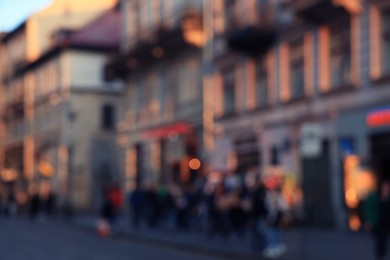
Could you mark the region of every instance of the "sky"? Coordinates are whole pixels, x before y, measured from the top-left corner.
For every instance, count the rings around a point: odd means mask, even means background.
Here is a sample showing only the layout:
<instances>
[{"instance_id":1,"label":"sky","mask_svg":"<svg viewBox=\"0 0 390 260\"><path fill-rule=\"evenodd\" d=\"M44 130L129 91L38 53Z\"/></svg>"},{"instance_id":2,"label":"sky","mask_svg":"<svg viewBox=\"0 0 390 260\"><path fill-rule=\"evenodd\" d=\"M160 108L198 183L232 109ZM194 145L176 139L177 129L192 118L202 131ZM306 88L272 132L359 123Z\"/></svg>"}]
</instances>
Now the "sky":
<instances>
[{"instance_id":1,"label":"sky","mask_svg":"<svg viewBox=\"0 0 390 260\"><path fill-rule=\"evenodd\" d=\"M5 31L9 31L15 28L27 18L31 14L35 12L48 5L52 0L0 0L0 32Z\"/></svg>"}]
</instances>

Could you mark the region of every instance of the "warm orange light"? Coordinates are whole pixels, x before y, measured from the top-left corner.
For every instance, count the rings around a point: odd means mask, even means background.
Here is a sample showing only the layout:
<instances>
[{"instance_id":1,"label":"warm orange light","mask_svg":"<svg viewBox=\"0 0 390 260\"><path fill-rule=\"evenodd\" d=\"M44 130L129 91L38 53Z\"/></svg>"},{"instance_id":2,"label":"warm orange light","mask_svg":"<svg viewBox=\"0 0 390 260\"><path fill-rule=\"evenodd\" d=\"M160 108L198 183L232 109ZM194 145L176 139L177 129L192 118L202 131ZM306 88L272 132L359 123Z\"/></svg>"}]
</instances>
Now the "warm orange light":
<instances>
[{"instance_id":1,"label":"warm orange light","mask_svg":"<svg viewBox=\"0 0 390 260\"><path fill-rule=\"evenodd\" d=\"M350 208L356 208L358 204L359 200L358 202L357 192L353 189L349 189L346 193L345 195L346 201L347 206Z\"/></svg>"},{"instance_id":2,"label":"warm orange light","mask_svg":"<svg viewBox=\"0 0 390 260\"><path fill-rule=\"evenodd\" d=\"M198 47L200 47L204 46L205 42L205 38L203 30L189 30L184 33L184 37L188 43L192 44Z\"/></svg>"},{"instance_id":3,"label":"warm orange light","mask_svg":"<svg viewBox=\"0 0 390 260\"><path fill-rule=\"evenodd\" d=\"M370 192L374 190L375 190L376 185L376 181L375 177L373 173L367 170L359 173L357 181L357 186L360 191L360 195L359 197L365 198L368 194Z\"/></svg>"},{"instance_id":4,"label":"warm orange light","mask_svg":"<svg viewBox=\"0 0 390 260\"><path fill-rule=\"evenodd\" d=\"M194 158L190 160L189 163L189 168L192 170L197 170L201 167L201 163L199 159L195 158Z\"/></svg>"},{"instance_id":5,"label":"warm orange light","mask_svg":"<svg viewBox=\"0 0 390 260\"><path fill-rule=\"evenodd\" d=\"M41 162L39 165L39 170L42 175L47 177L51 177L53 175L54 171L53 167L50 163L46 162Z\"/></svg>"},{"instance_id":6,"label":"warm orange light","mask_svg":"<svg viewBox=\"0 0 390 260\"><path fill-rule=\"evenodd\" d=\"M10 182L16 180L16 179L18 175L17 171L13 169L6 169L2 171L2 177L3 181L8 182Z\"/></svg>"},{"instance_id":7,"label":"warm orange light","mask_svg":"<svg viewBox=\"0 0 390 260\"><path fill-rule=\"evenodd\" d=\"M361 227L361 222L358 216L354 215L351 215L349 219L349 226L352 231L358 231Z\"/></svg>"}]
</instances>

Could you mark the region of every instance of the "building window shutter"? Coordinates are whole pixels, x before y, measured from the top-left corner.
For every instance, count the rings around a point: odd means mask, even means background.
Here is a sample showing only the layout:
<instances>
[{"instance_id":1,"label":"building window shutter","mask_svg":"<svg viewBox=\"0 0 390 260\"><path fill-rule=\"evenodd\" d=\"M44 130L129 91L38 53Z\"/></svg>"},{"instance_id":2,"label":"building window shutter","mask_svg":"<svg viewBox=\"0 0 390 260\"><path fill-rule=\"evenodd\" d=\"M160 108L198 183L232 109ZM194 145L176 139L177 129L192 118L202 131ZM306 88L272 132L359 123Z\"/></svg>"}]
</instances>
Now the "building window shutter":
<instances>
[{"instance_id":1,"label":"building window shutter","mask_svg":"<svg viewBox=\"0 0 390 260\"><path fill-rule=\"evenodd\" d=\"M360 16L353 16L351 20L351 73L351 80L352 84L356 86L359 84L360 80L360 49L361 51L360 44L361 40L360 27Z\"/></svg>"},{"instance_id":2,"label":"building window shutter","mask_svg":"<svg viewBox=\"0 0 390 260\"><path fill-rule=\"evenodd\" d=\"M248 59L247 64L247 102L246 100L247 109L251 110L255 108L256 106L256 77L260 76L256 74L255 61L252 59Z\"/></svg>"},{"instance_id":3,"label":"building window shutter","mask_svg":"<svg viewBox=\"0 0 390 260\"><path fill-rule=\"evenodd\" d=\"M214 2L215 14L214 12L215 22L214 20L215 32L217 34L223 34L225 29L224 16L224 7L225 1L223 0L215 0Z\"/></svg>"},{"instance_id":4,"label":"building window shutter","mask_svg":"<svg viewBox=\"0 0 390 260\"><path fill-rule=\"evenodd\" d=\"M241 63L238 63L234 70L234 91L236 94L236 98L234 99L235 103L234 105L235 109L236 112L241 110L242 98L240 86L241 84L241 76L242 70Z\"/></svg>"},{"instance_id":5,"label":"building window shutter","mask_svg":"<svg viewBox=\"0 0 390 260\"><path fill-rule=\"evenodd\" d=\"M271 104L274 104L276 101L276 82L275 63L275 54L273 50L272 50L267 53L267 63L268 83L268 99Z\"/></svg>"},{"instance_id":6,"label":"building window shutter","mask_svg":"<svg viewBox=\"0 0 390 260\"><path fill-rule=\"evenodd\" d=\"M247 19L248 24L253 24L256 22L257 16L259 12L258 13L258 8L259 8L257 3L260 1L252 0L247 0L246 3L246 12L248 15Z\"/></svg>"},{"instance_id":7,"label":"building window shutter","mask_svg":"<svg viewBox=\"0 0 390 260\"><path fill-rule=\"evenodd\" d=\"M371 54L370 67L371 68L370 73L371 79L378 79L381 75L382 71L381 70L381 21L380 13L377 7L375 6L371 6L370 9L370 50Z\"/></svg>"},{"instance_id":8,"label":"building window shutter","mask_svg":"<svg viewBox=\"0 0 390 260\"><path fill-rule=\"evenodd\" d=\"M283 43L280 47L280 71L281 75L280 80L280 98L282 102L286 102L290 99L291 95L290 84L290 80L289 59L289 48L287 44Z\"/></svg>"},{"instance_id":9,"label":"building window shutter","mask_svg":"<svg viewBox=\"0 0 390 260\"><path fill-rule=\"evenodd\" d=\"M223 112L223 84L222 77L221 73L217 73L215 76L215 113L217 117L218 117L222 116Z\"/></svg>"},{"instance_id":10,"label":"building window shutter","mask_svg":"<svg viewBox=\"0 0 390 260\"><path fill-rule=\"evenodd\" d=\"M329 47L330 39L329 28L325 27L320 28L319 35L319 80L320 86L319 86L322 93L327 93L330 89L330 45Z\"/></svg>"},{"instance_id":11,"label":"building window shutter","mask_svg":"<svg viewBox=\"0 0 390 260\"><path fill-rule=\"evenodd\" d=\"M305 95L308 96L312 96L314 91L314 41L313 34L311 33L307 33L304 37L304 69Z\"/></svg>"}]
</instances>

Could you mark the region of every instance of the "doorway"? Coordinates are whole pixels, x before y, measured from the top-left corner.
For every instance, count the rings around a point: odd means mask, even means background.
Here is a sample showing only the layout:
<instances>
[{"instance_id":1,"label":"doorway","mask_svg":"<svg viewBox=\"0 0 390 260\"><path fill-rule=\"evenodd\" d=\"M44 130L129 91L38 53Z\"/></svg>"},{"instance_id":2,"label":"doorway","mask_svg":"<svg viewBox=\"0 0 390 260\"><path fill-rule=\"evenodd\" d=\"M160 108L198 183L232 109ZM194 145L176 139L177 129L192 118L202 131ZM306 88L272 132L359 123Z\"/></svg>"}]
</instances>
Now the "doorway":
<instances>
[{"instance_id":1,"label":"doorway","mask_svg":"<svg viewBox=\"0 0 390 260\"><path fill-rule=\"evenodd\" d=\"M331 191L330 168L330 157L329 144L328 140L323 140L321 152L318 156L311 158L302 158L302 185L304 197L305 223L312 226L325 227L331 227L334 225L333 220L333 214L331 202Z\"/></svg>"},{"instance_id":2,"label":"doorway","mask_svg":"<svg viewBox=\"0 0 390 260\"><path fill-rule=\"evenodd\" d=\"M372 166L378 180L378 185L384 181L390 181L390 133L385 133L387 134L382 134L372 135L370 139L371 147L371 158Z\"/></svg>"}]
</instances>

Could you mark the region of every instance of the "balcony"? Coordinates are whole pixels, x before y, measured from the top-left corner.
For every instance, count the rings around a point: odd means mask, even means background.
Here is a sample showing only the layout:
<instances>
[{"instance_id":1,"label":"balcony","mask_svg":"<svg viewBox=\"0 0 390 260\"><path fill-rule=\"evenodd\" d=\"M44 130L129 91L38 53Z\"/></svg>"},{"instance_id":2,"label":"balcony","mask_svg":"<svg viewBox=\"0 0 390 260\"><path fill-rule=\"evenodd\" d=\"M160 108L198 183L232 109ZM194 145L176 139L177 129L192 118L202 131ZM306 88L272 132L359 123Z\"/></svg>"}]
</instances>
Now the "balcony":
<instances>
[{"instance_id":1,"label":"balcony","mask_svg":"<svg viewBox=\"0 0 390 260\"><path fill-rule=\"evenodd\" d=\"M204 43L203 30L203 17L200 9L194 8L185 5L179 8L176 8L176 12L169 18L160 21L148 28L146 33L140 32L140 37L134 45L131 50L114 58L110 58L104 69L105 79L109 81L120 78L124 79L128 74L138 69L143 68L162 58L170 58L178 54L181 50L191 48L198 49L202 47ZM146 35L149 37L142 37Z\"/></svg>"},{"instance_id":2,"label":"balcony","mask_svg":"<svg viewBox=\"0 0 390 260\"><path fill-rule=\"evenodd\" d=\"M295 8L297 16L309 22L316 24L323 24L331 21L338 18L349 16L357 14L361 11L361 4L360 0L295 0Z\"/></svg>"},{"instance_id":3,"label":"balcony","mask_svg":"<svg viewBox=\"0 0 390 260\"><path fill-rule=\"evenodd\" d=\"M271 5L258 6L252 10L247 10L244 12L237 12L237 8L239 8L238 1L231 7L233 10L228 11L225 23L226 31L227 43L229 47L235 50L245 52L260 52L268 49L274 42L276 34L276 18L274 10Z\"/></svg>"}]
</instances>

